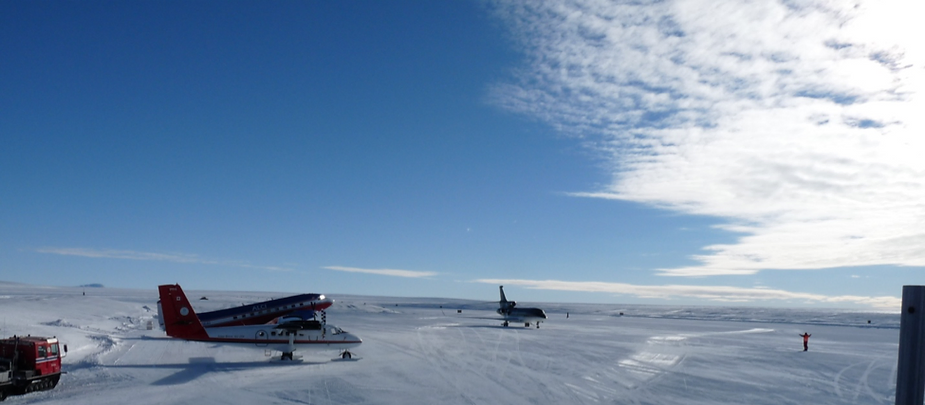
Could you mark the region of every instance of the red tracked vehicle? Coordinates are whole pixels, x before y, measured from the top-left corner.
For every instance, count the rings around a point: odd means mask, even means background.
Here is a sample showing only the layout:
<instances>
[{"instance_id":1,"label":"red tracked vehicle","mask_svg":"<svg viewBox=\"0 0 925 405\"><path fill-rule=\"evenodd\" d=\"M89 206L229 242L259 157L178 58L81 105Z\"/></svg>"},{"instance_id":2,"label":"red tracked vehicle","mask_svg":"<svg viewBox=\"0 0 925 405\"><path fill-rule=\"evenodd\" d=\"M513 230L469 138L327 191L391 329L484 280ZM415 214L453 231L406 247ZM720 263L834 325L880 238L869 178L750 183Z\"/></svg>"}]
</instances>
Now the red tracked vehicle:
<instances>
[{"instance_id":1,"label":"red tracked vehicle","mask_svg":"<svg viewBox=\"0 0 925 405\"><path fill-rule=\"evenodd\" d=\"M58 339L53 337L23 336L15 336L5 339L0 339L0 402L10 395L19 395L37 391L52 389L57 385L61 374L61 361L67 350L66 345L63 346L64 351L60 351Z\"/></svg>"}]
</instances>

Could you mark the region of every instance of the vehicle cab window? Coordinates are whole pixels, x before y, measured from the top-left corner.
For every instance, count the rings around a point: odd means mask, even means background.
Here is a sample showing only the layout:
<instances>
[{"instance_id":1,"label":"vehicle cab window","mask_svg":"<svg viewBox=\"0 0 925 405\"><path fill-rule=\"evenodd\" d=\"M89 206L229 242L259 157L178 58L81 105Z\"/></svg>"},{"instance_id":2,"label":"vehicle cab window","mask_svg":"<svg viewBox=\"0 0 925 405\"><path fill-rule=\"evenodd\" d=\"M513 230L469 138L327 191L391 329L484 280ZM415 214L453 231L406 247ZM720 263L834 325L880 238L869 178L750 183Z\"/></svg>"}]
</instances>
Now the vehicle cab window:
<instances>
[{"instance_id":1,"label":"vehicle cab window","mask_svg":"<svg viewBox=\"0 0 925 405\"><path fill-rule=\"evenodd\" d=\"M43 358L47 357L46 347L44 346L39 346L38 349L38 356L39 358Z\"/></svg>"},{"instance_id":2,"label":"vehicle cab window","mask_svg":"<svg viewBox=\"0 0 925 405\"><path fill-rule=\"evenodd\" d=\"M52 357L57 357L59 353L59 347L57 343L51 345L51 353Z\"/></svg>"}]
</instances>

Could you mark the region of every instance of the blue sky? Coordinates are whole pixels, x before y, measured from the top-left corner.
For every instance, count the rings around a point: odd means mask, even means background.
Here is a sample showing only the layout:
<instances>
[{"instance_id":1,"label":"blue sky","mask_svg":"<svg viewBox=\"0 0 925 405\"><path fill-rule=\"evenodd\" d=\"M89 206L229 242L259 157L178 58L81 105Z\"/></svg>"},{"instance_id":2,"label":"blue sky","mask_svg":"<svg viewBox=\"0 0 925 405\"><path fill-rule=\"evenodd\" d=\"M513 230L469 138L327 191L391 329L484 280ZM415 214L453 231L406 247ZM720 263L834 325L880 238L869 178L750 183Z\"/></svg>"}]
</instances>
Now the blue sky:
<instances>
[{"instance_id":1,"label":"blue sky","mask_svg":"<svg viewBox=\"0 0 925 405\"><path fill-rule=\"evenodd\" d=\"M3 2L0 12L0 280L49 285L102 284L115 287L147 288L178 282L191 289L254 290L496 299L496 285L505 284L511 298L528 301L845 307L896 310L903 285L925 283L925 141L922 137L925 58L915 40L925 34L901 2L782 2L768 0L756 2L522 2Z\"/></svg>"}]
</instances>

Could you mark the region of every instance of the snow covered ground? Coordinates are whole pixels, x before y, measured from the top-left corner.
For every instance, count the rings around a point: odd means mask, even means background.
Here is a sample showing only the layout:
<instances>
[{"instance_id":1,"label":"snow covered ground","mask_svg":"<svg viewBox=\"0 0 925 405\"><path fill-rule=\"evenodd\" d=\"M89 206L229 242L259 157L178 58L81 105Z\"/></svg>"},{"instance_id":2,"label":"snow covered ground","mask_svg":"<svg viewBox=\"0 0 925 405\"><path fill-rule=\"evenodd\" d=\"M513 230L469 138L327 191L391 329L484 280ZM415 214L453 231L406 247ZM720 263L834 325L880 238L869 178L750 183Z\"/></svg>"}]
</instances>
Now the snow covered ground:
<instances>
[{"instance_id":1,"label":"snow covered ground","mask_svg":"<svg viewBox=\"0 0 925 405\"><path fill-rule=\"evenodd\" d=\"M0 282L0 335L27 334L56 336L70 346L61 382L55 390L7 398L9 404L406 404L410 403L447 404L893 404L900 314L748 308L633 306L578 304L539 304L551 318L539 328L501 327L500 322L479 317L494 317L493 306L482 302L432 298L392 298L330 295L337 301L327 312L327 321L359 335L365 342L354 352L363 359L353 362L331 362L336 353L305 353L302 363L269 362L263 350L195 343L168 338L156 327L156 285L149 290L43 287ZM280 297L288 294L186 291L197 310L204 311ZM812 333L808 352L802 352L801 332ZM151 320L155 330L146 329Z\"/></svg>"}]
</instances>

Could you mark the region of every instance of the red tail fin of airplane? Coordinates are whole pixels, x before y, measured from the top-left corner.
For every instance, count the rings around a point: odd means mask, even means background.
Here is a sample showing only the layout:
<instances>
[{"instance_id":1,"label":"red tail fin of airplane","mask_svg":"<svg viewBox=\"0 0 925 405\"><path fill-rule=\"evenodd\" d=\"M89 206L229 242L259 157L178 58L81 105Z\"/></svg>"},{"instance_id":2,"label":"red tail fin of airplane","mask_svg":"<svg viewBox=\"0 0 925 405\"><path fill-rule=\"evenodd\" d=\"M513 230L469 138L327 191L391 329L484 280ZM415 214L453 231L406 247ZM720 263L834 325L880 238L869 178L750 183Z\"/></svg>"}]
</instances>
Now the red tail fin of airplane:
<instances>
[{"instance_id":1,"label":"red tail fin of airplane","mask_svg":"<svg viewBox=\"0 0 925 405\"><path fill-rule=\"evenodd\" d=\"M162 309L161 314L164 325L168 336L189 340L204 340L208 339L208 335L194 311L179 284L175 285L161 285L158 287Z\"/></svg>"}]
</instances>

